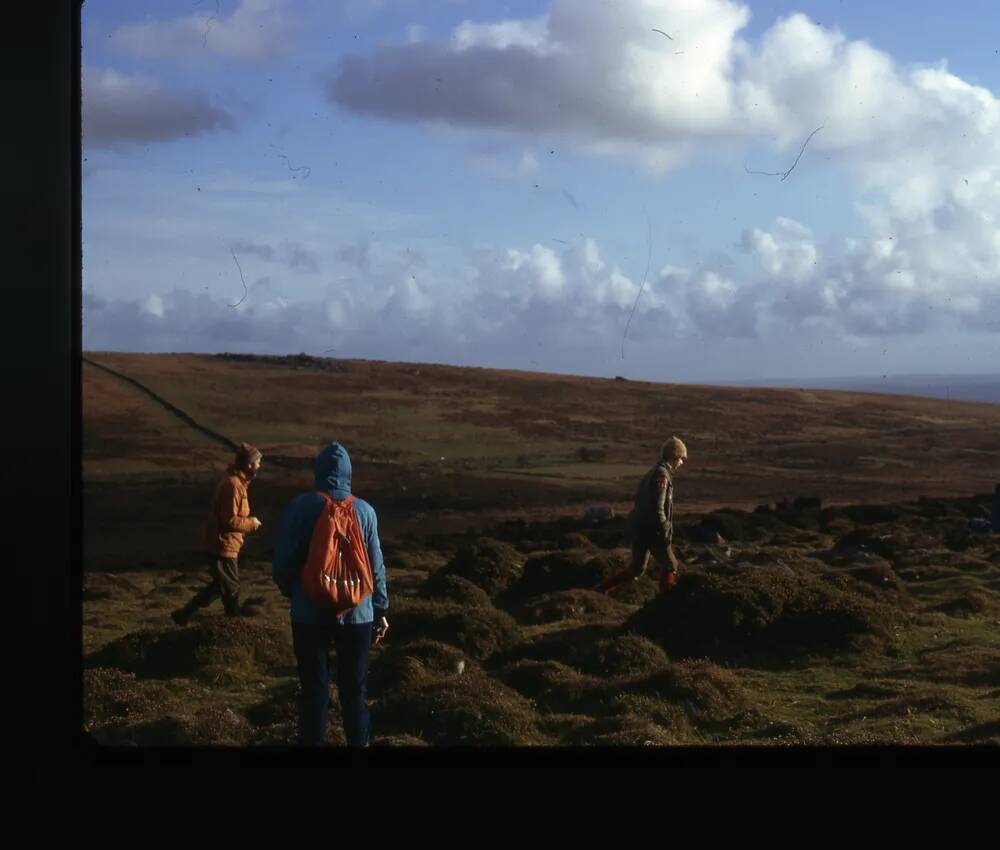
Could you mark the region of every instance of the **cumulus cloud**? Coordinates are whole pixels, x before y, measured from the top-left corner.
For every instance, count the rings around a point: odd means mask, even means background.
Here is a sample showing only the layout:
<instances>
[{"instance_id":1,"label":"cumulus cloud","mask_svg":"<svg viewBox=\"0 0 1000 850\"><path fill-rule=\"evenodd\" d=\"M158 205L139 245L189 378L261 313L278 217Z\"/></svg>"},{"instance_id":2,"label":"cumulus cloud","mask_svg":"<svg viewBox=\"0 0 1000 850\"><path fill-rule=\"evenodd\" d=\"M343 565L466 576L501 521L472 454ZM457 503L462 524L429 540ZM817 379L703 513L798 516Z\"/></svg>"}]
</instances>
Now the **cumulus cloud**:
<instances>
[{"instance_id":1,"label":"cumulus cloud","mask_svg":"<svg viewBox=\"0 0 1000 850\"><path fill-rule=\"evenodd\" d=\"M892 218L894 235L845 240L842 244L822 248L802 224L779 218L772 230L747 229L741 243L754 262L754 288L758 290L760 311L792 321L821 322L844 333L864 336L922 332L947 317L972 330L997 330L995 306L1000 298L1000 267L996 257L978 256L970 246L969 235L976 236L976 226L966 236L956 235L961 248L953 253L944 249L945 235L935 231L930 219L920 216L908 221ZM1000 252L1000 242L994 235L994 252Z\"/></svg>"},{"instance_id":2,"label":"cumulus cloud","mask_svg":"<svg viewBox=\"0 0 1000 850\"><path fill-rule=\"evenodd\" d=\"M285 288L281 275L256 279L242 302L179 290L164 291L131 300L105 301L88 290L84 300L84 343L91 349L289 352L300 351L389 359L489 363L528 362L533 357L577 371L617 360L625 327L635 306L625 346L627 351L731 350L749 340L773 346L776 339L850 339L855 349L870 338L918 333L947 320L974 330L997 331L998 291L962 296L944 290L934 302L918 295L913 279L907 277L908 251L884 244L848 242L839 246L818 246L804 224L781 218L768 230L748 229L741 243L753 268L742 272L734 262L688 268L665 266L651 274L645 287L624 273L593 239L584 239L559 250L540 244L506 249L483 249L471 256L462 283L404 252L373 269L364 240L347 248L356 260L354 273L328 286L320 298L294 300L280 294Z\"/></svg>"},{"instance_id":3,"label":"cumulus cloud","mask_svg":"<svg viewBox=\"0 0 1000 850\"><path fill-rule=\"evenodd\" d=\"M274 250L272 246L266 243L256 243L242 240L238 240L233 243L231 247L234 253L239 255L248 254L258 257L265 260L271 260L274 256Z\"/></svg>"},{"instance_id":4,"label":"cumulus cloud","mask_svg":"<svg viewBox=\"0 0 1000 850\"><path fill-rule=\"evenodd\" d=\"M263 62L288 55L295 46L298 27L289 13L287 0L241 0L229 15L218 14L210 8L170 20L152 20L120 26L112 35L111 44L122 53L141 59L161 59L185 61L212 55L237 61Z\"/></svg>"},{"instance_id":5,"label":"cumulus cloud","mask_svg":"<svg viewBox=\"0 0 1000 850\"><path fill-rule=\"evenodd\" d=\"M294 242L287 242L282 245L283 254L286 262L290 269L314 273L318 273L320 269L318 255L304 246Z\"/></svg>"},{"instance_id":6,"label":"cumulus cloud","mask_svg":"<svg viewBox=\"0 0 1000 850\"><path fill-rule=\"evenodd\" d=\"M359 238L356 242L342 246L337 253L337 258L343 262L362 270L367 270L369 267L369 261L370 241L367 235Z\"/></svg>"},{"instance_id":7,"label":"cumulus cloud","mask_svg":"<svg viewBox=\"0 0 1000 850\"><path fill-rule=\"evenodd\" d=\"M231 245L231 249L237 256L244 255L251 255L263 260L278 262L293 270L317 274L320 270L320 257L316 252L297 242L290 240L283 240L278 249L268 243L261 243L245 240L236 240Z\"/></svg>"},{"instance_id":8,"label":"cumulus cloud","mask_svg":"<svg viewBox=\"0 0 1000 850\"><path fill-rule=\"evenodd\" d=\"M408 43L413 44L424 41L428 38L429 30L424 26L417 24L410 24L407 28L406 34Z\"/></svg>"},{"instance_id":9,"label":"cumulus cloud","mask_svg":"<svg viewBox=\"0 0 1000 850\"><path fill-rule=\"evenodd\" d=\"M235 308L228 300L177 290L134 300L104 300L88 289L84 302L85 345L91 349L186 350L309 351L316 353L332 347L361 356L444 359L479 353L501 355L522 353L526 344L541 344L553 350L616 351L627 316L640 287L604 257L596 243L588 239L557 252L538 244L523 249L485 250L473 257L459 297L452 282L405 254L382 267L330 285L321 300L292 301L274 294L280 287L265 279L252 286L248 297ZM678 331L680 319L676 307L657 281L651 281L644 292L630 337L652 339Z\"/></svg>"},{"instance_id":10,"label":"cumulus cloud","mask_svg":"<svg viewBox=\"0 0 1000 850\"><path fill-rule=\"evenodd\" d=\"M235 122L229 114L213 105L203 93L192 91L168 91L154 80L145 76L124 74L111 69L85 68L83 75L82 106L84 143L89 146L106 147L124 143L158 142L233 127Z\"/></svg>"},{"instance_id":11,"label":"cumulus cloud","mask_svg":"<svg viewBox=\"0 0 1000 850\"><path fill-rule=\"evenodd\" d=\"M995 122L996 101L989 92L970 86L940 67L900 71L889 55L797 14L776 22L755 46L738 37L751 15L747 5L727 0L552 0L548 14L538 18L458 25L448 40L383 47L369 56L346 57L328 79L327 93L335 102L356 112L406 120L446 121L455 125L568 134L597 152L645 155L671 164L682 160L702 140L764 137L789 150L820 124L825 128L812 144L829 151L852 152L880 162L891 160L886 147L913 146L912 130L953 129L954 118L988 133ZM667 42L652 26L668 20L673 41Z\"/></svg>"},{"instance_id":12,"label":"cumulus cloud","mask_svg":"<svg viewBox=\"0 0 1000 850\"><path fill-rule=\"evenodd\" d=\"M707 267L674 273L670 281L681 289L688 326L721 335L750 336L769 320L816 323L856 335L920 332L945 315L970 328L996 330L1000 277L1000 98L951 74L945 64L901 67L887 52L796 13L773 23L754 44L740 36L750 17L749 7L733 0L552 0L545 16L480 23L465 21L445 40L387 47L343 60L327 80L327 93L336 104L361 114L562 138L584 153L632 158L659 172L733 145L771 146L777 166L754 162L754 171L784 171L814 129L801 169L817 154L843 171L866 201L858 206L866 231L838 245L819 245L807 224L784 218L747 228L739 244L754 266L751 272ZM547 298L564 285L537 251L508 256L499 272L532 281ZM653 31L655 26L670 33L672 41Z\"/></svg>"},{"instance_id":13,"label":"cumulus cloud","mask_svg":"<svg viewBox=\"0 0 1000 850\"><path fill-rule=\"evenodd\" d=\"M549 13L539 18L485 23L464 22L455 29L448 41L385 47L370 56L345 58L328 82L328 93L337 103L359 112L407 120L433 120L468 126L570 134L598 152L645 151L652 159L673 161L687 150L688 135L730 134L733 110L731 80L735 35L750 17L745 7L725 0L666 0L658 3L635 0L612 4L599 0L553 0ZM678 57L649 23L668 16L687 49Z\"/></svg>"}]
</instances>

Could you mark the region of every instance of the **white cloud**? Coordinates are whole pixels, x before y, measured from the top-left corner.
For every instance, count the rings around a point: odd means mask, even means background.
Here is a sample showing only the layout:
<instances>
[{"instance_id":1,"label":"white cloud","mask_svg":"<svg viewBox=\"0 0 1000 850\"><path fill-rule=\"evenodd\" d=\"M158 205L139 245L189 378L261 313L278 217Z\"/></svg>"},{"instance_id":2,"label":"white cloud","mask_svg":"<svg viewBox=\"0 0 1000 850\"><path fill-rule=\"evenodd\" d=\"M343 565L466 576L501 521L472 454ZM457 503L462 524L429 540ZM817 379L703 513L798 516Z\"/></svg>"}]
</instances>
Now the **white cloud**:
<instances>
[{"instance_id":1,"label":"white cloud","mask_svg":"<svg viewBox=\"0 0 1000 850\"><path fill-rule=\"evenodd\" d=\"M624 349L653 377L661 366L685 362L695 375L745 373L748 341L765 351L775 375L801 371L797 359L826 341L829 358L838 350L859 358L892 335L895 348L914 345L919 333L934 328L998 331L999 295L945 294L932 303L906 287L887 288L895 271L907 264L906 251L880 244L853 242L819 252L802 224L781 219L769 230L745 235L756 272L742 275L734 267L660 268L644 285L624 274L591 238L557 251L540 244L517 248L483 250L474 255L463 279L408 256L387 254L312 295L293 300L284 295L281 276L257 279L240 305L238 288L224 297L169 289L132 300L105 301L86 289L84 303L84 344L89 349L228 351L283 353L301 351L380 359L530 365L598 372L618 362L623 332L636 305ZM800 258L814 252L819 259L812 272L803 276ZM736 360L726 361L726 353L740 352Z\"/></svg>"},{"instance_id":2,"label":"white cloud","mask_svg":"<svg viewBox=\"0 0 1000 850\"><path fill-rule=\"evenodd\" d=\"M143 300L140 309L141 313L160 319L164 319L164 305L161 297L155 293Z\"/></svg>"},{"instance_id":3,"label":"white cloud","mask_svg":"<svg viewBox=\"0 0 1000 850\"><path fill-rule=\"evenodd\" d=\"M366 235L358 238L355 242L342 246L337 253L337 258L343 262L363 270L369 269L370 250L371 244L370 240Z\"/></svg>"},{"instance_id":4,"label":"white cloud","mask_svg":"<svg viewBox=\"0 0 1000 850\"><path fill-rule=\"evenodd\" d=\"M664 0L658 3L635 0L611 4L603 0L554 0L548 14L540 18L483 23L463 22L446 42L386 48L369 57L346 58L330 81L328 91L335 101L359 112L413 120L444 121L459 125L568 134L595 152L634 154L662 167L672 166L685 154L689 135L731 135L734 110L730 78L735 35L750 16L743 6L724 0ZM668 17L684 54L677 56L673 44L652 31L651 22Z\"/></svg>"},{"instance_id":5,"label":"white cloud","mask_svg":"<svg viewBox=\"0 0 1000 850\"><path fill-rule=\"evenodd\" d=\"M168 91L156 81L146 76L124 74L111 69L84 68L82 90L83 141L86 146L107 147L128 143L164 141L221 129L233 128L235 122L228 113L212 104L204 94L191 91Z\"/></svg>"},{"instance_id":6,"label":"white cloud","mask_svg":"<svg viewBox=\"0 0 1000 850\"><path fill-rule=\"evenodd\" d=\"M585 240L558 253L537 243L528 249L490 250L475 256L465 288L456 290L455 283L405 256L327 287L322 298L291 301L280 297L270 279L257 281L237 308L237 292L223 298L177 290L159 292L138 300L105 300L87 288L84 317L85 345L90 349L298 351L321 351L335 345L363 356L442 359L481 350L498 354L520 352L527 337L555 348L615 350L639 286L606 260L593 240ZM636 337L650 337L650 327L640 328L642 317L655 319L652 337L672 332L674 320L651 280L637 309Z\"/></svg>"},{"instance_id":7,"label":"white cloud","mask_svg":"<svg viewBox=\"0 0 1000 850\"><path fill-rule=\"evenodd\" d=\"M429 33L428 28L422 25L416 24L410 24L407 28L407 43L414 44L427 40Z\"/></svg>"},{"instance_id":8,"label":"white cloud","mask_svg":"<svg viewBox=\"0 0 1000 850\"><path fill-rule=\"evenodd\" d=\"M236 255L248 254L252 255L268 261L274 257L274 249L270 244L264 243L258 244L250 241L242 240L237 240L232 244L231 249Z\"/></svg>"},{"instance_id":9,"label":"white cloud","mask_svg":"<svg viewBox=\"0 0 1000 850\"><path fill-rule=\"evenodd\" d=\"M282 244L283 256L289 268L310 273L318 273L320 269L320 261L317 253L294 241L287 241Z\"/></svg>"},{"instance_id":10,"label":"white cloud","mask_svg":"<svg viewBox=\"0 0 1000 850\"><path fill-rule=\"evenodd\" d=\"M753 44L739 35L749 19L748 6L731 0L553 0L543 17L459 25L447 41L389 48L343 61L329 82L328 93L338 104L364 114L524 133L533 139L560 136L585 154L631 158L661 173L712 152L714 144L769 143L782 167L754 164L754 170L785 172L815 129L798 169L821 157L843 170L866 201L858 206L868 231L838 245L819 245L807 225L781 217L771 226L748 226L741 244L756 266L749 280L729 269L697 268L683 282L687 322L709 334L742 336L755 333L761 321L819 322L854 335L897 334L927 330L944 315L975 329L996 329L1000 281L1000 98L951 74L945 65L902 67L885 51L795 13L776 22ZM540 271L541 257L514 252L515 274L552 299L558 287Z\"/></svg>"},{"instance_id":11,"label":"white cloud","mask_svg":"<svg viewBox=\"0 0 1000 850\"><path fill-rule=\"evenodd\" d=\"M494 24L476 24L466 20L453 31L451 42L454 51L459 53L475 48L485 48L503 50L512 47L524 48L539 54L554 52L557 48L552 43L548 30L547 18L543 17L537 19L522 21L506 21Z\"/></svg>"},{"instance_id":12,"label":"white cloud","mask_svg":"<svg viewBox=\"0 0 1000 850\"><path fill-rule=\"evenodd\" d=\"M287 0L241 0L229 15L217 14L210 8L170 20L152 20L120 26L112 35L111 44L121 52L136 58L186 61L212 55L236 61L263 62L288 55L295 46L298 26L289 13Z\"/></svg>"},{"instance_id":13,"label":"white cloud","mask_svg":"<svg viewBox=\"0 0 1000 850\"><path fill-rule=\"evenodd\" d=\"M479 171L501 179L517 181L524 181L537 175L542 168L535 154L529 149L524 149L512 156L493 147L488 147L474 152L468 158L471 165Z\"/></svg>"},{"instance_id":14,"label":"white cloud","mask_svg":"<svg viewBox=\"0 0 1000 850\"><path fill-rule=\"evenodd\" d=\"M819 253L808 228L798 222L780 216L776 222L776 230L773 234L753 227L744 232L741 245L753 255L765 273L773 278L779 278L792 282L801 282L813 273L818 260Z\"/></svg>"}]
</instances>

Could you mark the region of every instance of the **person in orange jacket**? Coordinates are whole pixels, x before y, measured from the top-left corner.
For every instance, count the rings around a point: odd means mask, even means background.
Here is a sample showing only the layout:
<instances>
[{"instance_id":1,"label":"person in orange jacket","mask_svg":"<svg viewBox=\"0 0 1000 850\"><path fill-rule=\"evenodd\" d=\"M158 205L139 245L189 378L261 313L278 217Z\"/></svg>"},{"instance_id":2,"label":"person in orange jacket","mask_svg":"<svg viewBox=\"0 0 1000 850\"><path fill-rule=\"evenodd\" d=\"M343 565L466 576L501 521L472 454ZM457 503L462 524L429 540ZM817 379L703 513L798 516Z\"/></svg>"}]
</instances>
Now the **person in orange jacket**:
<instances>
[{"instance_id":1,"label":"person in orange jacket","mask_svg":"<svg viewBox=\"0 0 1000 850\"><path fill-rule=\"evenodd\" d=\"M205 531L205 541L211 560L210 572L212 580L185 605L170 615L177 625L186 625L194 613L221 596L226 616L240 616L238 557L246 535L256 532L262 524L258 518L251 515L247 490L250 483L258 473L261 465L262 453L249 443L241 443L237 450L234 463L228 467L225 476L216 487Z\"/></svg>"},{"instance_id":2,"label":"person in orange jacket","mask_svg":"<svg viewBox=\"0 0 1000 850\"><path fill-rule=\"evenodd\" d=\"M645 474L636 491L634 508L627 519L632 538L632 557L631 566L607 578L593 589L599 592L609 593L645 574L649 555L652 554L659 571L661 593L674 587L678 570L678 561L673 551L673 508L674 492L673 475L687 459L687 446L675 435L663 444L659 461Z\"/></svg>"}]
</instances>

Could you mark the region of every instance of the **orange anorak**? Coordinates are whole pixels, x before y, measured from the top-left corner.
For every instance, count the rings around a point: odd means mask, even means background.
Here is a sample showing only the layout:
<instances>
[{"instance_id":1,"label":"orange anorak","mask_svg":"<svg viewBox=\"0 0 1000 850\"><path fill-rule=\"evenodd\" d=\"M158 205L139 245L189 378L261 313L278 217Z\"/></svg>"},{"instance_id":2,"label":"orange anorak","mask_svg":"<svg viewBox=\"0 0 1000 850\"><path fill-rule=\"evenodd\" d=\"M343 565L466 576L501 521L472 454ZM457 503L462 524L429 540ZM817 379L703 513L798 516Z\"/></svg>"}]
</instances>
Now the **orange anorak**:
<instances>
[{"instance_id":1,"label":"orange anorak","mask_svg":"<svg viewBox=\"0 0 1000 850\"><path fill-rule=\"evenodd\" d=\"M249 518L251 514L247 492L248 479L242 471L232 466L227 469L227 475L217 485L213 499L211 512L205 530L205 541L212 553L222 558L237 558L244 542L244 535L253 531L254 527Z\"/></svg>"}]
</instances>

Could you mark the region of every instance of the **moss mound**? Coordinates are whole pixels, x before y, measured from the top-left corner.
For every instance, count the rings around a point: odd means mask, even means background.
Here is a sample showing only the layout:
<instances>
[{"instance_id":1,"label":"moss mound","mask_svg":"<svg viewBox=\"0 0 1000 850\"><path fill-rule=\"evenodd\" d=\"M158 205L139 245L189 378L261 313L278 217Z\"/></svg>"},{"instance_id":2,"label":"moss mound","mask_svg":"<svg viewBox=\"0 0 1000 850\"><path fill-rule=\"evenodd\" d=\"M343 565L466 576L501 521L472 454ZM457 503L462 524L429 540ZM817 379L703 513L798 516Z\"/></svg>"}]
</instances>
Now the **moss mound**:
<instances>
[{"instance_id":1,"label":"moss mound","mask_svg":"<svg viewBox=\"0 0 1000 850\"><path fill-rule=\"evenodd\" d=\"M521 576L523 557L514 547L504 542L489 538L480 538L473 543L461 546L453 558L438 572L444 575L456 575L469 581L481 588L491 597L495 597L506 589Z\"/></svg>"},{"instance_id":2,"label":"moss mound","mask_svg":"<svg viewBox=\"0 0 1000 850\"><path fill-rule=\"evenodd\" d=\"M756 655L778 658L801 652L828 653L860 649L862 637L888 637L893 616L891 609L807 574L790 575L784 571L757 569L737 572L719 570L702 574L682 574L675 589L648 602L626 622L626 628L662 643L673 657L732 659Z\"/></svg>"},{"instance_id":3,"label":"moss mound","mask_svg":"<svg viewBox=\"0 0 1000 850\"><path fill-rule=\"evenodd\" d=\"M426 599L447 601L462 605L473 607L487 607L492 605L490 597L483 589L469 580L458 575L448 573L439 570L424 582L420 589L419 596Z\"/></svg>"},{"instance_id":4,"label":"moss mound","mask_svg":"<svg viewBox=\"0 0 1000 850\"><path fill-rule=\"evenodd\" d=\"M940 611L952 617L965 618L984 613L993 607L991 599L986 592L975 590L970 590L961 595L926 609L932 611Z\"/></svg>"},{"instance_id":5,"label":"moss mound","mask_svg":"<svg viewBox=\"0 0 1000 850\"><path fill-rule=\"evenodd\" d=\"M638 635L622 633L619 626L595 623L543 635L532 642L523 644L493 660L496 665L510 665L522 660L554 662L571 667L584 674L606 678L616 678L650 672L661 668L668 663L667 655L662 648L652 641Z\"/></svg>"},{"instance_id":6,"label":"moss mound","mask_svg":"<svg viewBox=\"0 0 1000 850\"><path fill-rule=\"evenodd\" d=\"M438 679L398 689L387 695L376 708L379 737L394 735L413 736L435 745L510 746L550 743L538 729L536 708L530 701L509 687L475 670L467 674L447 679Z\"/></svg>"},{"instance_id":7,"label":"moss mound","mask_svg":"<svg viewBox=\"0 0 1000 850\"><path fill-rule=\"evenodd\" d=\"M865 529L855 529L841 536L837 541L832 552L836 556L851 558L862 552L870 552L882 558L892 561L898 557L900 547L895 535L889 532L878 534Z\"/></svg>"},{"instance_id":8,"label":"moss mound","mask_svg":"<svg viewBox=\"0 0 1000 850\"><path fill-rule=\"evenodd\" d=\"M474 662L468 659L462 650L439 641L427 640L418 640L408 643L391 645L372 661L370 682L372 697L390 693L393 688L415 686L443 677L462 675L467 671L471 672Z\"/></svg>"},{"instance_id":9,"label":"moss mound","mask_svg":"<svg viewBox=\"0 0 1000 850\"><path fill-rule=\"evenodd\" d=\"M634 634L625 633L603 638L578 648L574 657L575 665L584 672L604 677L613 677L645 675L661 669L668 664L669 659L662 647L647 638Z\"/></svg>"},{"instance_id":10,"label":"moss mound","mask_svg":"<svg viewBox=\"0 0 1000 850\"><path fill-rule=\"evenodd\" d=\"M650 674L621 681L616 685L628 692L668 702L683 708L689 719L696 725L704 727L727 726L746 713L752 703L736 672L718 666L705 659L672 663Z\"/></svg>"},{"instance_id":11,"label":"moss mound","mask_svg":"<svg viewBox=\"0 0 1000 850\"><path fill-rule=\"evenodd\" d=\"M294 741L297 727L297 703L300 689L297 678L282 683L270 689L264 699L248 708L245 712L247 719L262 732L261 737L276 742L283 740L289 742Z\"/></svg>"},{"instance_id":12,"label":"moss mound","mask_svg":"<svg viewBox=\"0 0 1000 850\"><path fill-rule=\"evenodd\" d=\"M606 560L595 556L592 548L579 548L552 552L531 557L525 563L523 573L519 581L511 587L508 595L522 598L557 592L574 588L589 588L601 581L605 574L602 570Z\"/></svg>"},{"instance_id":13,"label":"moss mound","mask_svg":"<svg viewBox=\"0 0 1000 850\"><path fill-rule=\"evenodd\" d=\"M534 624L550 623L570 619L593 619L621 621L632 612L632 607L607 595L584 589L574 589L545 594L539 597L532 597L521 605L517 613L522 620Z\"/></svg>"},{"instance_id":14,"label":"moss mound","mask_svg":"<svg viewBox=\"0 0 1000 850\"><path fill-rule=\"evenodd\" d=\"M498 652L510 649L521 641L520 627L510 615L491 607L464 607L456 604L404 599L395 609L395 614L391 621L390 641L402 643L423 640L434 640L460 648L472 658L482 660Z\"/></svg>"},{"instance_id":15,"label":"moss mound","mask_svg":"<svg viewBox=\"0 0 1000 850\"><path fill-rule=\"evenodd\" d=\"M556 660L568 664L582 646L616 633L616 625L593 622L565 628L553 629L522 642L507 651L500 653L490 661L490 666L501 666L521 659L542 660Z\"/></svg>"},{"instance_id":16,"label":"moss mound","mask_svg":"<svg viewBox=\"0 0 1000 850\"><path fill-rule=\"evenodd\" d=\"M196 676L218 682L224 675L239 678L257 668L270 670L295 667L289 631L238 618L218 618L185 628L166 631L142 631L119 638L85 659L86 667L112 667L131 672L142 678L168 679L177 677Z\"/></svg>"},{"instance_id":17,"label":"moss mound","mask_svg":"<svg viewBox=\"0 0 1000 850\"><path fill-rule=\"evenodd\" d=\"M658 595L658 582L647 574L637 580L628 583L614 592L614 598L623 603L633 606L641 606L646 604Z\"/></svg>"},{"instance_id":18,"label":"moss mound","mask_svg":"<svg viewBox=\"0 0 1000 850\"><path fill-rule=\"evenodd\" d=\"M628 567L631 559L631 550L622 548L608 550L577 549L544 553L530 558L526 563L522 578L509 589L498 601L505 605L518 605L528 598L570 590L590 590L602 580ZM644 578L625 585L615 592L614 599L627 604L641 604L655 591L655 583Z\"/></svg>"},{"instance_id":19,"label":"moss mound","mask_svg":"<svg viewBox=\"0 0 1000 850\"><path fill-rule=\"evenodd\" d=\"M246 718L229 708L218 706L206 706L194 712L187 712L181 708L172 710L164 715L116 721L92 728L91 733L98 743L108 746L141 747L197 746L223 746L240 747L248 745L254 737L254 728Z\"/></svg>"},{"instance_id":20,"label":"moss mound","mask_svg":"<svg viewBox=\"0 0 1000 850\"><path fill-rule=\"evenodd\" d=\"M83 674L83 710L84 728L89 728L105 724L113 720L132 720L155 716L176 708L178 704L178 696L175 691L158 682L144 682L137 679L135 674L114 668L100 667L85 670Z\"/></svg>"},{"instance_id":21,"label":"moss mound","mask_svg":"<svg viewBox=\"0 0 1000 850\"><path fill-rule=\"evenodd\" d=\"M1000 688L1000 649L966 645L956 645L923 654L918 668L907 670L907 673L937 682L957 684L973 687L983 687Z\"/></svg>"},{"instance_id":22,"label":"moss mound","mask_svg":"<svg viewBox=\"0 0 1000 850\"><path fill-rule=\"evenodd\" d=\"M715 534L719 534L727 541L740 541L747 539L748 529L752 538L760 537L753 523L748 521L749 515L741 511L723 510L714 512L703 517L699 525L700 532L698 536L707 535L706 540Z\"/></svg>"},{"instance_id":23,"label":"moss mound","mask_svg":"<svg viewBox=\"0 0 1000 850\"><path fill-rule=\"evenodd\" d=\"M863 585L873 588L881 595L900 601L909 600L909 593L905 584L899 577L891 565L886 562L878 562L874 563L858 565L845 569L844 573Z\"/></svg>"},{"instance_id":24,"label":"moss mound","mask_svg":"<svg viewBox=\"0 0 1000 850\"><path fill-rule=\"evenodd\" d=\"M549 660L542 661L525 659L510 664L498 673L501 679L544 711L551 712L581 712L594 713L600 709L595 703L595 695L599 693L601 681L594 676L584 675L572 667L557 661Z\"/></svg>"},{"instance_id":25,"label":"moss mound","mask_svg":"<svg viewBox=\"0 0 1000 850\"><path fill-rule=\"evenodd\" d=\"M250 743L254 733L253 728L247 719L231 709L218 706L208 706L194 713L175 713L134 727L105 731L112 739L109 743L121 744L126 743L138 746L219 746L242 747Z\"/></svg>"},{"instance_id":26,"label":"moss mound","mask_svg":"<svg viewBox=\"0 0 1000 850\"><path fill-rule=\"evenodd\" d=\"M622 712L595 720L586 725L571 731L567 736L567 743L577 746L619 747L668 746L690 743L686 730L677 730L676 725L677 720L667 708L662 716L653 721L648 715L652 713L647 704L639 707L643 714L637 714L624 705Z\"/></svg>"}]
</instances>

